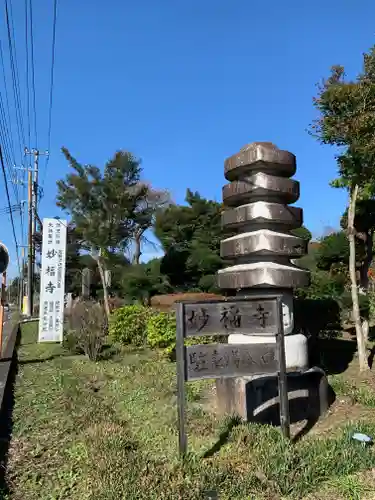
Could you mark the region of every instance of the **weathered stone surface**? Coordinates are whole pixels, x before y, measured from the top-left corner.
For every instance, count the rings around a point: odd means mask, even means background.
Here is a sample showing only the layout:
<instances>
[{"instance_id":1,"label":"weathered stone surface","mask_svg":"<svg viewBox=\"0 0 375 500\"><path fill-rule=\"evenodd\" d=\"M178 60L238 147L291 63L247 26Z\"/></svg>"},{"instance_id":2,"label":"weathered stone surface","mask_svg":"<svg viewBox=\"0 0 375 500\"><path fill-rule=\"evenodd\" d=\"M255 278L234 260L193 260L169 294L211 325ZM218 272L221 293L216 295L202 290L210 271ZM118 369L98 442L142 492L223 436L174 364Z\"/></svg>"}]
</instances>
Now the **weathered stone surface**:
<instances>
[{"instance_id":1,"label":"weathered stone surface","mask_svg":"<svg viewBox=\"0 0 375 500\"><path fill-rule=\"evenodd\" d=\"M277 375L260 376L232 379L220 379L216 380L217 407L219 412L223 414L238 414L245 421L269 423L280 426L279 411L279 399L277 381ZM330 388L325 373L317 366L301 374L297 373L289 373L287 377L288 395L291 424L304 420L316 421L320 417L325 415L334 398L333 392Z\"/></svg>"},{"instance_id":2,"label":"weathered stone surface","mask_svg":"<svg viewBox=\"0 0 375 500\"><path fill-rule=\"evenodd\" d=\"M250 255L257 255L262 256L266 255L273 256L287 256L291 258L295 258L300 257L306 253L308 243L301 238L288 234L279 233L265 229L261 229L252 232L244 233L226 239L221 242L221 256L224 258L233 258Z\"/></svg>"},{"instance_id":3,"label":"weathered stone surface","mask_svg":"<svg viewBox=\"0 0 375 500\"><path fill-rule=\"evenodd\" d=\"M292 265L288 266L272 262L252 262L254 263L236 265L223 269L218 272L218 286L223 289L234 289L236 290L246 288L267 288L271 287L282 288L297 288L309 285L309 272Z\"/></svg>"},{"instance_id":4,"label":"weathered stone surface","mask_svg":"<svg viewBox=\"0 0 375 500\"><path fill-rule=\"evenodd\" d=\"M290 177L294 175L296 171L296 158L292 153L278 149L274 144L267 142L255 142L245 146L236 154L225 160L224 167L224 171L226 179L230 180L235 180L253 171L261 171L279 176Z\"/></svg>"},{"instance_id":5,"label":"weathered stone surface","mask_svg":"<svg viewBox=\"0 0 375 500\"><path fill-rule=\"evenodd\" d=\"M251 202L264 200L289 204L297 201L299 197L299 182L291 179L273 176L260 172L245 178L240 181L234 181L228 184L223 187L223 201L226 206L237 206Z\"/></svg>"},{"instance_id":6,"label":"weathered stone surface","mask_svg":"<svg viewBox=\"0 0 375 500\"><path fill-rule=\"evenodd\" d=\"M230 229L235 228L239 228L244 225L254 225L254 226L271 224L276 226L278 225L290 229L299 228L303 223L303 212L301 208L294 207L290 207L284 204L265 201L258 201L253 203L242 205L236 208L226 210L222 215L222 227Z\"/></svg>"}]
</instances>

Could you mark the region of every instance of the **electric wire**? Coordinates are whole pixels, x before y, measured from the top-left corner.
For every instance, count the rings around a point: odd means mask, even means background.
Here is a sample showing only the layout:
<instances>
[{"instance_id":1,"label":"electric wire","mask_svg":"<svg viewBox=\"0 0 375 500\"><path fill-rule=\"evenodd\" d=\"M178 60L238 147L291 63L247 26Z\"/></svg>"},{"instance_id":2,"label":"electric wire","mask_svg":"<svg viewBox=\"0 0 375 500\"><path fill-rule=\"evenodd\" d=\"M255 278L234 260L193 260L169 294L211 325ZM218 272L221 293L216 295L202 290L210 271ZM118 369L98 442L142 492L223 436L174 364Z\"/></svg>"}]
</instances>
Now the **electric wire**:
<instances>
[{"instance_id":1,"label":"electric wire","mask_svg":"<svg viewBox=\"0 0 375 500\"><path fill-rule=\"evenodd\" d=\"M19 247L16 234L13 213L11 209L10 194L9 196L8 182L5 168L3 154L2 147L0 144L0 161L3 174L4 181L9 211L12 228L14 240L16 248L17 261L18 265L19 274L21 274L21 270L19 254Z\"/></svg>"},{"instance_id":2,"label":"electric wire","mask_svg":"<svg viewBox=\"0 0 375 500\"><path fill-rule=\"evenodd\" d=\"M23 121L21 101L20 97L19 82L16 48L14 29L11 0L5 0L5 12L8 41L9 54L14 98L15 106L15 112L17 125L17 129L21 156L22 154L22 143L25 144ZM3 137L2 139L5 157L6 157L7 167L10 172L10 176L16 199L19 203L19 198L18 185L15 181L14 175L12 175L11 168L11 163L6 149L6 142ZM23 226L23 214L21 214L21 235L24 231ZM5 68L3 63L3 70L5 75ZM9 189L7 185L5 189Z\"/></svg>"},{"instance_id":3,"label":"electric wire","mask_svg":"<svg viewBox=\"0 0 375 500\"><path fill-rule=\"evenodd\" d=\"M33 19L33 15L32 0L29 0L29 4L30 26L30 39L31 61L31 72L32 94L33 107L34 129L34 133L35 147L37 150L38 146L37 122L36 107L36 98L35 79L35 75L34 52L34 38Z\"/></svg>"},{"instance_id":4,"label":"electric wire","mask_svg":"<svg viewBox=\"0 0 375 500\"><path fill-rule=\"evenodd\" d=\"M54 0L52 28L52 42L51 59L50 82L49 104L48 119L47 144L47 153L42 178L42 186L47 172L49 161L49 155L51 143L52 117L53 104L54 88L54 75L55 63L56 41L57 12L57 0Z\"/></svg>"},{"instance_id":5,"label":"electric wire","mask_svg":"<svg viewBox=\"0 0 375 500\"><path fill-rule=\"evenodd\" d=\"M25 143L21 102L19 88L19 81L16 68L16 64L15 59L16 56L15 43L13 48L14 34L14 28L12 31L10 14L9 10L10 2L8 5L8 0L5 0L5 12L7 29L8 43L9 54L12 78L13 90L15 105L16 118L18 135L20 146L22 152L22 147L21 145ZM13 30L13 36L11 35Z\"/></svg>"},{"instance_id":6,"label":"electric wire","mask_svg":"<svg viewBox=\"0 0 375 500\"><path fill-rule=\"evenodd\" d=\"M25 0L25 32L26 54L26 101L27 123L27 129L28 143L27 143L29 150L31 147L31 129L30 108L30 90L29 85L30 81L29 66L29 31L28 27L29 21L28 16L28 0Z\"/></svg>"}]
</instances>

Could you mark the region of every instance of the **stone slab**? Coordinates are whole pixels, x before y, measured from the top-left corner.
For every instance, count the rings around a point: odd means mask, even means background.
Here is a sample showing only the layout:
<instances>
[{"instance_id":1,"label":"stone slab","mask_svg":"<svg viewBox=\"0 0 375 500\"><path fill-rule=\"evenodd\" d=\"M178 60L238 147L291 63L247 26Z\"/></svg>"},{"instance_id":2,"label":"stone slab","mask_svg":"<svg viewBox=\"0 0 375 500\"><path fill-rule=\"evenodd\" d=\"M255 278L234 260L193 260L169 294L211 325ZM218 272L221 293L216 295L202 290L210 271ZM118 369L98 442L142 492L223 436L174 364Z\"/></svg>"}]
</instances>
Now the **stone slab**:
<instances>
[{"instance_id":1,"label":"stone slab","mask_svg":"<svg viewBox=\"0 0 375 500\"><path fill-rule=\"evenodd\" d=\"M297 201L300 193L299 188L299 182L291 179L268 175L262 172L260 172L238 181L234 181L224 186L222 190L223 203L227 206L235 206L245 204L256 201L268 201L279 202L289 204L293 203Z\"/></svg>"},{"instance_id":2,"label":"stone slab","mask_svg":"<svg viewBox=\"0 0 375 500\"><path fill-rule=\"evenodd\" d=\"M231 209L225 210L222 215L222 227L229 230L251 225L255 227L259 225L267 225L271 224L276 227L279 226L289 229L294 229L303 225L303 210L300 208L292 207L279 203L263 201L258 201Z\"/></svg>"},{"instance_id":3,"label":"stone slab","mask_svg":"<svg viewBox=\"0 0 375 500\"><path fill-rule=\"evenodd\" d=\"M216 383L217 405L219 412L223 414L238 414L244 421L249 421L280 425L279 412L279 403L277 375L266 375L257 377L252 380L247 380L243 378L231 379L218 379ZM326 375L320 368L315 367L302 373L287 373L287 380L289 407L291 423L307 420L314 423L322 416L324 416L334 399L334 392L330 389Z\"/></svg>"},{"instance_id":4,"label":"stone slab","mask_svg":"<svg viewBox=\"0 0 375 500\"><path fill-rule=\"evenodd\" d=\"M231 259L243 256L253 255L266 256L285 256L291 258L297 258L306 254L307 250L307 242L301 238L294 236L290 234L280 233L266 229L260 229L255 231L244 233L222 240L220 249L221 257Z\"/></svg>"},{"instance_id":5,"label":"stone slab","mask_svg":"<svg viewBox=\"0 0 375 500\"><path fill-rule=\"evenodd\" d=\"M255 142L245 146L237 153L226 159L224 163L224 171L225 177L229 180L233 180L238 178L245 173L258 169L282 176L290 177L294 175L296 171L296 159L295 155L287 151L278 149L275 145L269 142Z\"/></svg>"},{"instance_id":6,"label":"stone slab","mask_svg":"<svg viewBox=\"0 0 375 500\"><path fill-rule=\"evenodd\" d=\"M221 289L232 289L239 290L239 289L256 287L261 288L265 287L284 288L296 288L308 286L310 279L310 272L292 265L288 266L270 262L257 262L246 264L236 265L220 270L217 275L218 285Z\"/></svg>"}]
</instances>

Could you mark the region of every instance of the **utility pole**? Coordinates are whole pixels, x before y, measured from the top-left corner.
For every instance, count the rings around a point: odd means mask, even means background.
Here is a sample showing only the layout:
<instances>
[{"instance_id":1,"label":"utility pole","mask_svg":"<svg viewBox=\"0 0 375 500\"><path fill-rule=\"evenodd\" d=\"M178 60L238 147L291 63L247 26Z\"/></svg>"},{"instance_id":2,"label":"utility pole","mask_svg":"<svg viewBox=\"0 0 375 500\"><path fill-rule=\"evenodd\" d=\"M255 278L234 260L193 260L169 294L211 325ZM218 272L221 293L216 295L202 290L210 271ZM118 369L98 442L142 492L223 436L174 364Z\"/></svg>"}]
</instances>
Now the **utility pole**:
<instances>
[{"instance_id":1,"label":"utility pole","mask_svg":"<svg viewBox=\"0 0 375 500\"><path fill-rule=\"evenodd\" d=\"M37 149L31 149L25 148L25 155L32 155L34 158L33 168L28 170L28 189L29 197L28 195L29 211L28 252L28 306L27 314L32 316L33 312L34 279L36 268L36 248L35 244L36 228L36 224L38 217L38 191L39 187L38 183L39 165L39 156L44 155L49 156L48 150L42 153Z\"/></svg>"},{"instance_id":2,"label":"utility pole","mask_svg":"<svg viewBox=\"0 0 375 500\"><path fill-rule=\"evenodd\" d=\"M22 247L22 266L20 275L19 280L19 289L18 304L20 313L22 313L23 309L24 286L25 276L24 277L25 262L25 256L24 247Z\"/></svg>"},{"instance_id":3,"label":"utility pole","mask_svg":"<svg viewBox=\"0 0 375 500\"><path fill-rule=\"evenodd\" d=\"M28 172L28 257L27 280L28 289L27 292L27 305L26 316L32 316L33 312L33 250L33 200L32 177L32 172L30 169Z\"/></svg>"}]
</instances>

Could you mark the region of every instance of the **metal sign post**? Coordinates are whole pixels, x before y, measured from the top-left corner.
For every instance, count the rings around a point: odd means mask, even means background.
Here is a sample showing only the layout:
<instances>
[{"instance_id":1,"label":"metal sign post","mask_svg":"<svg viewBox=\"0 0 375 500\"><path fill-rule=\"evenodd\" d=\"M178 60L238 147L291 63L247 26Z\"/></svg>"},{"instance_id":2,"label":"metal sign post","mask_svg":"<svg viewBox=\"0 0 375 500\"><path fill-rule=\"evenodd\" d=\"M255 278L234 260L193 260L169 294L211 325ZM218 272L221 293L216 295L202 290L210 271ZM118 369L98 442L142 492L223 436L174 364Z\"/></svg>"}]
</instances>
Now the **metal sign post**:
<instances>
[{"instance_id":1,"label":"metal sign post","mask_svg":"<svg viewBox=\"0 0 375 500\"><path fill-rule=\"evenodd\" d=\"M278 374L280 406L280 422L283 433L286 437L290 436L290 426L283 325L283 318L281 296L254 296L250 298L183 303L177 303L176 359L177 363L178 412L179 434L179 451L181 456L185 456L187 451L186 416L186 401L185 382L208 378L232 378L260 374ZM228 335L232 333L239 333L247 335L269 335L271 339L276 337L276 342L253 344L234 344L220 343L185 346L184 338L211 335Z\"/></svg>"},{"instance_id":2,"label":"metal sign post","mask_svg":"<svg viewBox=\"0 0 375 500\"><path fill-rule=\"evenodd\" d=\"M287 377L284 334L283 314L281 298L277 298L277 305L279 313L279 330L276 336L277 353L279 370L278 371L278 384L279 394L280 422L281 428L283 433L286 438L290 439L290 423L289 404L287 382Z\"/></svg>"},{"instance_id":3,"label":"metal sign post","mask_svg":"<svg viewBox=\"0 0 375 500\"><path fill-rule=\"evenodd\" d=\"M186 360L184 340L185 338L185 306L182 302L177 304L176 319L176 352L177 374L178 407L179 444L179 452L181 456L185 456L187 451L186 416L186 393L185 389L186 375Z\"/></svg>"}]
</instances>

